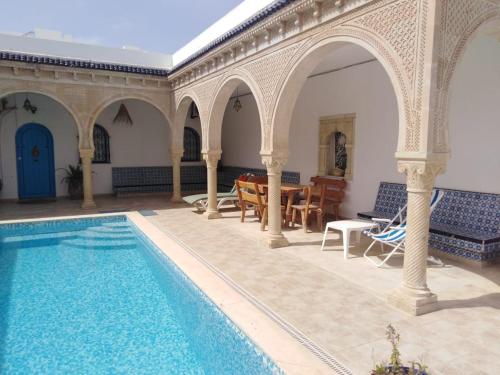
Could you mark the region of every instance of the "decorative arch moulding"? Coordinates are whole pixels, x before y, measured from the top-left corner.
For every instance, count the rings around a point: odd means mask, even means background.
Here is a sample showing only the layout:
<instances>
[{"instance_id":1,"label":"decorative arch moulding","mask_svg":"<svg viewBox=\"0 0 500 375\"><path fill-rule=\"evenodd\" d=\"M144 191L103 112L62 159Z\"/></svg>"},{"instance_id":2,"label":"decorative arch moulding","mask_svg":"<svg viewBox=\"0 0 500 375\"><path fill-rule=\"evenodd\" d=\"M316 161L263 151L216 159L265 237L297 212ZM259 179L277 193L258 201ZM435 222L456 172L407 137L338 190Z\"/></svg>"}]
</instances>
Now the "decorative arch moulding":
<instances>
[{"instance_id":1,"label":"decorative arch moulding","mask_svg":"<svg viewBox=\"0 0 500 375\"><path fill-rule=\"evenodd\" d=\"M206 52L195 58L189 59L171 72L169 78L172 89L177 89L213 73L224 69L250 57L270 48L292 40L298 36L302 38L305 31L315 33L318 28L330 26L332 20L336 26L360 16L366 12L366 6L382 7L385 3L394 2L387 0L383 1L371 0L304 0L302 1L291 1L290 4L263 21L251 26L246 30L240 31L239 35Z\"/></svg>"}]
</instances>

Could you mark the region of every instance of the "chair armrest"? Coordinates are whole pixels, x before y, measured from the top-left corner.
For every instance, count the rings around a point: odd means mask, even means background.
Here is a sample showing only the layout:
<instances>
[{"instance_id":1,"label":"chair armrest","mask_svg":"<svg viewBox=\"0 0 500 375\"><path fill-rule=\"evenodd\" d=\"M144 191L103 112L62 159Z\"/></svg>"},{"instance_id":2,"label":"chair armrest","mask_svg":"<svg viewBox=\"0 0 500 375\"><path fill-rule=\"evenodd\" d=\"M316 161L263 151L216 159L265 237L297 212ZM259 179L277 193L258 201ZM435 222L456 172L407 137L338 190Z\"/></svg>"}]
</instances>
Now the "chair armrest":
<instances>
[{"instance_id":1,"label":"chair armrest","mask_svg":"<svg viewBox=\"0 0 500 375\"><path fill-rule=\"evenodd\" d=\"M377 222L382 222L387 223L391 222L391 219L379 218L372 218L372 221Z\"/></svg>"}]
</instances>

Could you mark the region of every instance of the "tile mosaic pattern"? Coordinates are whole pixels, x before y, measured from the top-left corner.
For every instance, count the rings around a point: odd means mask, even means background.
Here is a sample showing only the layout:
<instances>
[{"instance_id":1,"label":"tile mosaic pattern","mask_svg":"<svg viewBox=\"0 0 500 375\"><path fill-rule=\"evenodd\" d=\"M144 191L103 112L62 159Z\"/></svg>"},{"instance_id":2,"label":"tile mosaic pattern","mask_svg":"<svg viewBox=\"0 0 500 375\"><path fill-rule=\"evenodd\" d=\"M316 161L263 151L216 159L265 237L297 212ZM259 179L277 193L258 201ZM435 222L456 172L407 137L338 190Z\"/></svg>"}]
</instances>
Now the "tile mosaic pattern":
<instances>
[{"instance_id":1,"label":"tile mosaic pattern","mask_svg":"<svg viewBox=\"0 0 500 375\"><path fill-rule=\"evenodd\" d=\"M120 193L143 192L147 193L160 192L171 192L173 189L173 174L171 166L165 167L160 166L156 167L112 167L112 177L113 191L115 194ZM183 191L189 191L206 190L206 177L207 175L205 166L181 166L181 187Z\"/></svg>"},{"instance_id":2,"label":"tile mosaic pattern","mask_svg":"<svg viewBox=\"0 0 500 375\"><path fill-rule=\"evenodd\" d=\"M487 262L492 262L500 257L500 195L496 194L454 190L450 189L444 189L445 195L432 214L429 241L430 246L446 253L476 261ZM359 213L358 216L364 218L378 217L391 218L395 216L400 208L406 204L406 185L381 181L374 210L370 212Z\"/></svg>"}]
</instances>

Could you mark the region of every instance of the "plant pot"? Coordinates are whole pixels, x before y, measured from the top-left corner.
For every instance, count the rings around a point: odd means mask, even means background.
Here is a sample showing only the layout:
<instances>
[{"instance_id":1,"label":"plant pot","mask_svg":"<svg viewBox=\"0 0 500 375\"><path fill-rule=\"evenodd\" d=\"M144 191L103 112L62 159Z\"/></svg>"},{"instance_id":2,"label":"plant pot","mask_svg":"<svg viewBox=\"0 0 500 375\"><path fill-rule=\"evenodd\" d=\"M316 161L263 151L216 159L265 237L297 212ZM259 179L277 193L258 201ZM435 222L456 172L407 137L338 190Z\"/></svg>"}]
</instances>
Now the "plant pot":
<instances>
[{"instance_id":1,"label":"plant pot","mask_svg":"<svg viewBox=\"0 0 500 375\"><path fill-rule=\"evenodd\" d=\"M68 194L70 199L73 200L79 200L83 199L83 185L82 181L70 181L68 184Z\"/></svg>"}]
</instances>

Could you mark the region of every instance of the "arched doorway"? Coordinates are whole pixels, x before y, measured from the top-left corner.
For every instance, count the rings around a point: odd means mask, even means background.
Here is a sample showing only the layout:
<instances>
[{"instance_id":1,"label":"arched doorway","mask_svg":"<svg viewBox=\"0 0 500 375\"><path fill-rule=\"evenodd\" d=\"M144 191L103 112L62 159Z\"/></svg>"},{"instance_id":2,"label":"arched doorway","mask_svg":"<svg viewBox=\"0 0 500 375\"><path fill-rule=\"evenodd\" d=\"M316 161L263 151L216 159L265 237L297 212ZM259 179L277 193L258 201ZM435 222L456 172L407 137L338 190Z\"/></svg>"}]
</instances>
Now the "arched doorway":
<instances>
[{"instance_id":1,"label":"arched doorway","mask_svg":"<svg viewBox=\"0 0 500 375\"><path fill-rule=\"evenodd\" d=\"M2 100L2 112L0 116L0 180L2 180L2 187L0 191L0 199L9 200L24 199L34 194L33 197L63 197L68 195L68 187L63 178L69 165L76 166L79 162L79 153L78 149L79 139L81 133L74 115L66 105L49 94L22 91L3 95ZM31 179L18 175L20 166L16 154L16 135L25 124L37 124L44 127L50 134L52 139L53 151L52 173L54 176L48 178L52 183L53 188L50 192L45 188L45 194L37 193L37 186L27 186L33 184ZM36 145L32 144L30 154ZM24 182L24 187L18 185ZM36 163L40 164L41 158Z\"/></svg>"},{"instance_id":2,"label":"arched doorway","mask_svg":"<svg viewBox=\"0 0 500 375\"><path fill-rule=\"evenodd\" d=\"M36 123L30 123L24 125L16 131L16 153L17 167L18 189L19 199L56 198L55 183L54 150L52 133L44 126Z\"/></svg>"}]
</instances>

